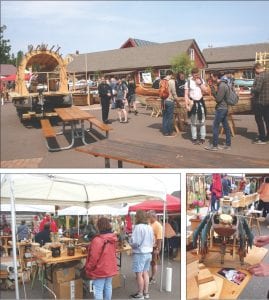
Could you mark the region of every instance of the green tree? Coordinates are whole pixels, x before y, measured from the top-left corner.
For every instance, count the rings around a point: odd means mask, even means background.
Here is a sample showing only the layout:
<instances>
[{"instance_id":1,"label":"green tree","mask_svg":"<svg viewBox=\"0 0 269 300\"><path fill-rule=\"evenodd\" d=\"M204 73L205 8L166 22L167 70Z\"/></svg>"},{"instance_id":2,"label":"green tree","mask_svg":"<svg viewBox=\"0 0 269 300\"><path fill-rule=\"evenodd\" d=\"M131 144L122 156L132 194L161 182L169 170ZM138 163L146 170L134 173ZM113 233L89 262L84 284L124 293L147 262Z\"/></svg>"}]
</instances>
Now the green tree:
<instances>
[{"instance_id":1,"label":"green tree","mask_svg":"<svg viewBox=\"0 0 269 300\"><path fill-rule=\"evenodd\" d=\"M20 64L24 56L23 50L22 52L21 50L17 52L16 64L17 68Z\"/></svg>"},{"instance_id":2,"label":"green tree","mask_svg":"<svg viewBox=\"0 0 269 300\"><path fill-rule=\"evenodd\" d=\"M180 72L184 73L186 79L190 75L191 71L191 69L195 67L195 64L186 53L183 53L171 59L171 66L172 70L174 73L178 73Z\"/></svg>"},{"instance_id":3,"label":"green tree","mask_svg":"<svg viewBox=\"0 0 269 300\"><path fill-rule=\"evenodd\" d=\"M7 27L4 25L0 27L0 63L3 64L9 64L11 61L11 57L10 53L11 49L11 45L9 45L10 40L6 39L4 39L4 31L5 31Z\"/></svg>"}]
</instances>

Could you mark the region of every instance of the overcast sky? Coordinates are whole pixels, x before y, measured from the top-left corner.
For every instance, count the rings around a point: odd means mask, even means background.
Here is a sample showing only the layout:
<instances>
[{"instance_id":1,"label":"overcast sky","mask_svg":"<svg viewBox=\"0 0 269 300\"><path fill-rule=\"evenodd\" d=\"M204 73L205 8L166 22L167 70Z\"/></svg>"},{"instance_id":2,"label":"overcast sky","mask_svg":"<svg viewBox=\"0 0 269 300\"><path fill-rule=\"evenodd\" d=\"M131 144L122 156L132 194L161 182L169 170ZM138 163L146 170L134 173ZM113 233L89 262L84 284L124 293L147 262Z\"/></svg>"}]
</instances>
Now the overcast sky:
<instances>
[{"instance_id":1,"label":"overcast sky","mask_svg":"<svg viewBox=\"0 0 269 300\"><path fill-rule=\"evenodd\" d=\"M64 56L69 53L74 53L77 49L81 53L117 49L130 37L157 42L166 42L177 41L194 38L197 42L201 50L211 45L215 47L265 42L269 42L269 20L268 16L269 2L265 1L1 1L1 26L6 24L7 28L4 33L4 38L9 39L12 47L11 52L16 54L20 49L25 53L29 44L36 46L42 42L50 46L55 45L61 46L60 51Z\"/></svg>"}]
</instances>

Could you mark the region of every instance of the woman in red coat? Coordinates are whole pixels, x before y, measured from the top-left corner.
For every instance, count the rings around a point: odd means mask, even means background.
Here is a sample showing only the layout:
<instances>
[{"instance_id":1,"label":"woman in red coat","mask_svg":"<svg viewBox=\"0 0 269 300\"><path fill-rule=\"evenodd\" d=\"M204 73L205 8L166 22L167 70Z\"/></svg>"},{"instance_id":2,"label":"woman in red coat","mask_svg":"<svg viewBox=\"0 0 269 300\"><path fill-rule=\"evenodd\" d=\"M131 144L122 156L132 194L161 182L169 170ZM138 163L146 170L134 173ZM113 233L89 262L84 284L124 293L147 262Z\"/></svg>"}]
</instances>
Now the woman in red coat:
<instances>
[{"instance_id":1,"label":"woman in red coat","mask_svg":"<svg viewBox=\"0 0 269 300\"><path fill-rule=\"evenodd\" d=\"M117 236L112 232L112 228L109 219L103 217L98 220L97 225L98 230L99 234L94 237L90 244L88 251L88 255L86 263L85 269L87 276L93 280L94 292L94 299L103 300L101 299L110 300L112 297L112 277L118 273L116 253L117 243Z\"/></svg>"}]
</instances>

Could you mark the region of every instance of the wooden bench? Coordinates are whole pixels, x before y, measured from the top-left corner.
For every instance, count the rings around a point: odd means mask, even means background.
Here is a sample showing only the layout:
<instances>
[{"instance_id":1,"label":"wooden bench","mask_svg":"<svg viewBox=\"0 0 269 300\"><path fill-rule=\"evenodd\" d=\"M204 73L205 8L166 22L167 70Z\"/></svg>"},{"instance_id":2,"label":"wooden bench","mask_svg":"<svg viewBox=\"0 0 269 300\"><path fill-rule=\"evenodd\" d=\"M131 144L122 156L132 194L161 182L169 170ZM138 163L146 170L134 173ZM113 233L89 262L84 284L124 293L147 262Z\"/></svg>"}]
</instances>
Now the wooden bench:
<instances>
[{"instance_id":1,"label":"wooden bench","mask_svg":"<svg viewBox=\"0 0 269 300\"><path fill-rule=\"evenodd\" d=\"M109 136L109 131L113 129L114 128L112 128L106 124L105 124L101 121L96 118L89 118L88 120L90 124L90 130L91 130L93 125L94 125L98 128L106 133L106 138L110 137Z\"/></svg>"},{"instance_id":2,"label":"wooden bench","mask_svg":"<svg viewBox=\"0 0 269 300\"><path fill-rule=\"evenodd\" d=\"M46 146L47 147L49 151L59 151L60 149L61 148L54 146L56 147L50 147L49 142L54 142L52 143L57 144L56 137L57 134L56 133L54 129L51 125L50 121L47 119L41 119L40 122L41 122L42 132L45 138L45 142Z\"/></svg>"},{"instance_id":3,"label":"wooden bench","mask_svg":"<svg viewBox=\"0 0 269 300\"><path fill-rule=\"evenodd\" d=\"M41 121L42 131L45 138L54 138L56 137L56 133L52 126L51 125L50 121L47 119L41 119Z\"/></svg>"}]
</instances>

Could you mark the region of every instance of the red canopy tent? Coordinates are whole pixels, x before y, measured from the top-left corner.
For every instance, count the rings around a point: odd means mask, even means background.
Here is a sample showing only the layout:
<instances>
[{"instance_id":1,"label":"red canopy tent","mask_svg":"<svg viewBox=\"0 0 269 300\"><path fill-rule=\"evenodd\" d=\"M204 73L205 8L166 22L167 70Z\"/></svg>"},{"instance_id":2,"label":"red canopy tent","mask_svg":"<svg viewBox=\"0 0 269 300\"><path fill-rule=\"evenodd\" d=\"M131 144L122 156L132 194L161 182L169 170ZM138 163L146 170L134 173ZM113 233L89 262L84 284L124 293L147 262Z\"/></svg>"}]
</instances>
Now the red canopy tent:
<instances>
[{"instance_id":1,"label":"red canopy tent","mask_svg":"<svg viewBox=\"0 0 269 300\"><path fill-rule=\"evenodd\" d=\"M138 204L130 206L129 208L129 212L133 211L142 210L154 210L157 212L163 212L163 202L159 200L148 200ZM166 208L167 212L180 212L181 210L181 203L180 198L167 194L166 197Z\"/></svg>"},{"instance_id":2,"label":"red canopy tent","mask_svg":"<svg viewBox=\"0 0 269 300\"><path fill-rule=\"evenodd\" d=\"M12 74L6 77L2 78L1 77L1 81L15 81L16 79L16 74ZM30 78L30 74L25 74L25 80L27 80L27 82Z\"/></svg>"}]
</instances>

